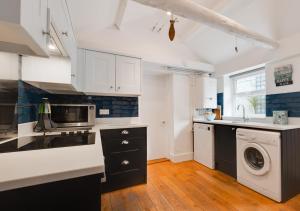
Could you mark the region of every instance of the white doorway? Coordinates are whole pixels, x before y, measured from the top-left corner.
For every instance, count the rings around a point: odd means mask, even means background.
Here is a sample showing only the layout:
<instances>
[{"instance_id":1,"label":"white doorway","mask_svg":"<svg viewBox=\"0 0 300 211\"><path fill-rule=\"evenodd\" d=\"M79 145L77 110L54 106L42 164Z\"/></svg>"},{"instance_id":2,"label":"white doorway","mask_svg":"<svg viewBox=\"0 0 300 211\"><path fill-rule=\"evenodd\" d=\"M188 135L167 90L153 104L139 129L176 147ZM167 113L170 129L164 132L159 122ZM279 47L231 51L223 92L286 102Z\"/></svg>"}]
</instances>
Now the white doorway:
<instances>
[{"instance_id":1,"label":"white doorway","mask_svg":"<svg viewBox=\"0 0 300 211\"><path fill-rule=\"evenodd\" d=\"M143 75L143 82L141 102L141 113L140 117L142 122L148 125L147 150L147 156L148 160L153 160L157 159L168 158L169 156L168 131L168 124L167 120L168 116L168 105L167 96L168 92L167 85L167 75L159 74L147 73Z\"/></svg>"}]
</instances>

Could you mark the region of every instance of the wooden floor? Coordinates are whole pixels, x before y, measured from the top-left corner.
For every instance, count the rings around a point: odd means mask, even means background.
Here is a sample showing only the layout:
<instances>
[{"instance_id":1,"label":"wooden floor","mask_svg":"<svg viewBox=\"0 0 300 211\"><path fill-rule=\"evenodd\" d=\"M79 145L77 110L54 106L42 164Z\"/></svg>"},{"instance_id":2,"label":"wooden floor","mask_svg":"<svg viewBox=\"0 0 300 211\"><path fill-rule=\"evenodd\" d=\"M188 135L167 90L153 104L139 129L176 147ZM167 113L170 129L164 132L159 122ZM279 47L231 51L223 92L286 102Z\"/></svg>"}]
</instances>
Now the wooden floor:
<instances>
[{"instance_id":1,"label":"wooden floor","mask_svg":"<svg viewBox=\"0 0 300 211\"><path fill-rule=\"evenodd\" d=\"M233 210L245 210L250 211L267 210L274 211L278 210L283 211L295 210L300 211L300 195L283 204L277 203L239 184L232 178L216 171L211 170L193 161L174 164L169 161L148 165L148 185L141 185L109 193L102 195L102 211L115 210L128 210L132 211L141 210L153 210L157 211L168 210L208 210L206 211L222 210L226 211Z\"/></svg>"}]
</instances>

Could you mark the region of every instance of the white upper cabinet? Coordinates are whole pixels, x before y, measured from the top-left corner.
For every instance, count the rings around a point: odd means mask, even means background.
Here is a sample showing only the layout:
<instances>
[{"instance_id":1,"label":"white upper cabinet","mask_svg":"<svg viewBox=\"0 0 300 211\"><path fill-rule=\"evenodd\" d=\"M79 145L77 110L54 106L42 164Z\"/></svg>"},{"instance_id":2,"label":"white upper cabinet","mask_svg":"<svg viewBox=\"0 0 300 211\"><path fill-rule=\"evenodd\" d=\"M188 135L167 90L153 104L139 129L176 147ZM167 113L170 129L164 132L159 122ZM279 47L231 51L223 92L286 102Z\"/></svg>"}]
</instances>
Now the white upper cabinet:
<instances>
[{"instance_id":1,"label":"white upper cabinet","mask_svg":"<svg viewBox=\"0 0 300 211\"><path fill-rule=\"evenodd\" d=\"M48 19L47 0L1 0L0 3L0 50L3 51L15 53L48 57L49 55L47 47L48 39L48 35L44 32L48 32Z\"/></svg>"},{"instance_id":2,"label":"white upper cabinet","mask_svg":"<svg viewBox=\"0 0 300 211\"><path fill-rule=\"evenodd\" d=\"M131 96L135 96L140 95L141 91L141 63L140 59L130 57L114 55L112 54L93 51L88 50L81 50L80 57L84 55L84 59L80 58L79 60L84 63L84 69L81 68L81 75L83 75L84 81L82 85L82 91L87 93L101 95L108 95ZM80 63L77 67L81 67ZM86 53L81 53L83 51Z\"/></svg>"},{"instance_id":3,"label":"white upper cabinet","mask_svg":"<svg viewBox=\"0 0 300 211\"><path fill-rule=\"evenodd\" d=\"M85 82L83 87L83 91L87 93L104 94L111 94L115 93L115 79L116 75L115 68L116 59L114 55L92 51L86 50L85 57L85 70L83 74L85 75Z\"/></svg>"},{"instance_id":4,"label":"white upper cabinet","mask_svg":"<svg viewBox=\"0 0 300 211\"><path fill-rule=\"evenodd\" d=\"M212 109L217 108L217 79L209 77L201 77L197 78L195 82L196 82L195 86L196 90L195 89L196 103L196 108L208 108Z\"/></svg>"},{"instance_id":5,"label":"white upper cabinet","mask_svg":"<svg viewBox=\"0 0 300 211\"><path fill-rule=\"evenodd\" d=\"M77 49L76 40L72 28L72 26L65 0L49 0L48 3L49 27L49 31L51 35L51 44L55 46L54 49L50 53L50 58L42 58L31 56L22 56L22 80L49 91L81 91L79 85L78 85L82 79L80 77L77 73L79 71L77 67Z\"/></svg>"},{"instance_id":6,"label":"white upper cabinet","mask_svg":"<svg viewBox=\"0 0 300 211\"><path fill-rule=\"evenodd\" d=\"M140 95L141 91L141 63L140 59L122 56L116 56L116 89L117 93L123 94L127 94L129 93L135 95Z\"/></svg>"},{"instance_id":7,"label":"white upper cabinet","mask_svg":"<svg viewBox=\"0 0 300 211\"><path fill-rule=\"evenodd\" d=\"M50 21L52 26L55 30L60 42L61 42L64 49L63 49L68 56L72 57L74 53L75 55L77 50L76 41L73 31L68 9L67 5L65 0L52 0L48 1L50 11L51 21Z\"/></svg>"},{"instance_id":8,"label":"white upper cabinet","mask_svg":"<svg viewBox=\"0 0 300 211\"><path fill-rule=\"evenodd\" d=\"M19 56L16 54L7 53L3 52L0 52L0 80L18 80L19 78L19 73L18 75L19 69Z\"/></svg>"},{"instance_id":9,"label":"white upper cabinet","mask_svg":"<svg viewBox=\"0 0 300 211\"><path fill-rule=\"evenodd\" d=\"M77 74L77 47L75 35L74 36L72 25L69 14L68 8L65 0L50 0L52 1L48 1L50 11L51 21L51 25L54 29L61 45L61 51L64 51L64 55L69 57L71 61L71 69L72 83L75 87L77 89L80 87L77 87L77 83L80 80L78 75Z\"/></svg>"}]
</instances>

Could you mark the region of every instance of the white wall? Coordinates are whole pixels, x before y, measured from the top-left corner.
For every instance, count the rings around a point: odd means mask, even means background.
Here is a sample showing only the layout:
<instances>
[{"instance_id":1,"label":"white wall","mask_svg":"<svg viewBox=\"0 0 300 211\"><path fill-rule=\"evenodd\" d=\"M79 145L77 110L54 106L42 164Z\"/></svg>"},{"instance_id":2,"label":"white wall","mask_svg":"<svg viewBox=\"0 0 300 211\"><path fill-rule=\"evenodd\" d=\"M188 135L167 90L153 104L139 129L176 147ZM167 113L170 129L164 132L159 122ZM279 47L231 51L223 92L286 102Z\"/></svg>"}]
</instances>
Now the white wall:
<instances>
[{"instance_id":1,"label":"white wall","mask_svg":"<svg viewBox=\"0 0 300 211\"><path fill-rule=\"evenodd\" d=\"M300 70L299 72L300 64L300 33L294 35L284 39L280 40L280 46L278 49L274 50L263 49L261 48L254 49L244 54L240 55L233 59L222 63L215 66L216 71L215 74L218 79L219 87L217 92L224 92L225 115L230 115L229 109L225 108L230 106L230 98L227 97L228 90L230 87L228 80L224 79L224 75L245 69L262 64L266 63L266 88L267 94L273 94L293 92L300 92ZM286 64L294 64L294 84L292 85L280 87L276 87L274 83L274 68ZM299 124L300 122L300 118L290 118L290 123ZM265 119L270 121L270 118Z\"/></svg>"},{"instance_id":2,"label":"white wall","mask_svg":"<svg viewBox=\"0 0 300 211\"><path fill-rule=\"evenodd\" d=\"M167 131L169 122L167 121L168 117L168 103L166 98L168 89L167 84L167 76L162 74L147 74L147 73L143 75L142 92L141 102L140 105L141 109L140 118L142 122L148 125L147 142L147 152L148 160L151 160L163 158L169 158L169 150L168 135Z\"/></svg>"},{"instance_id":3,"label":"white wall","mask_svg":"<svg viewBox=\"0 0 300 211\"><path fill-rule=\"evenodd\" d=\"M300 53L300 32L289 37L280 40L280 47L274 50L263 48L256 48L243 54L239 54L234 58L225 62L215 65L215 75L218 77L223 76L223 75L261 64L283 59L290 56Z\"/></svg>"},{"instance_id":4,"label":"white wall","mask_svg":"<svg viewBox=\"0 0 300 211\"><path fill-rule=\"evenodd\" d=\"M192 128L193 94L193 80L190 76L186 75L178 74L173 74L169 77L170 81L171 94L169 98L169 102L172 109L171 118L172 123L170 133L170 157L173 162L179 162L193 159L193 139Z\"/></svg>"},{"instance_id":5,"label":"white wall","mask_svg":"<svg viewBox=\"0 0 300 211\"><path fill-rule=\"evenodd\" d=\"M225 5L229 6L231 3L234 8L227 10L225 6L223 14L240 23L249 29L271 38L278 39L278 23L274 17L279 15L274 9L276 5L274 0L233 0L235 1L230 1ZM217 64L235 57L236 54L234 50L235 35L223 32L212 27L202 26L200 30L189 40L187 41L187 45L197 53L203 60L213 64ZM255 42L238 38L237 41L240 53L244 53L253 48L254 43ZM291 0L283 0L287 2Z\"/></svg>"},{"instance_id":6,"label":"white wall","mask_svg":"<svg viewBox=\"0 0 300 211\"><path fill-rule=\"evenodd\" d=\"M192 118L194 106L194 77L186 74L166 72L165 70L161 70L159 66L151 65L144 65L143 68L144 73L143 76L142 90L143 92L140 101L141 112L140 118L141 122L148 124L148 160L163 158L168 158L174 162L180 162L193 159L193 145L192 122Z\"/></svg>"}]
</instances>

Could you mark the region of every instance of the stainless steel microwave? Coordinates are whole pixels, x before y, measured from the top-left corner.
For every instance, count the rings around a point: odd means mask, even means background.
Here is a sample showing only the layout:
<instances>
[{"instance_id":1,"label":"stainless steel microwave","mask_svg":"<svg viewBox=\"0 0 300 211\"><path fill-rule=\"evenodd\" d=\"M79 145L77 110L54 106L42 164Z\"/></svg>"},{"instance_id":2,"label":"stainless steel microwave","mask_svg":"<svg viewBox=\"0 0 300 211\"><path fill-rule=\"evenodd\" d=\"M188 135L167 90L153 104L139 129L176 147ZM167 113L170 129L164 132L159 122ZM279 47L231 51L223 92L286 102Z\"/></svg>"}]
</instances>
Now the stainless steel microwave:
<instances>
[{"instance_id":1,"label":"stainless steel microwave","mask_svg":"<svg viewBox=\"0 0 300 211\"><path fill-rule=\"evenodd\" d=\"M73 127L88 127L93 126L95 125L96 113L96 106L91 104L51 104L51 118L58 128Z\"/></svg>"}]
</instances>

